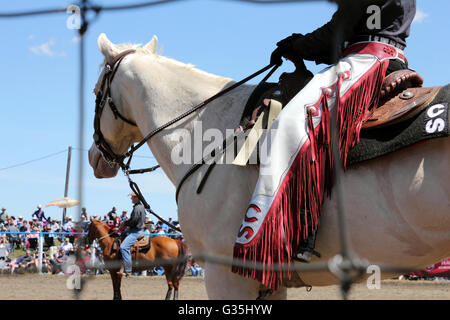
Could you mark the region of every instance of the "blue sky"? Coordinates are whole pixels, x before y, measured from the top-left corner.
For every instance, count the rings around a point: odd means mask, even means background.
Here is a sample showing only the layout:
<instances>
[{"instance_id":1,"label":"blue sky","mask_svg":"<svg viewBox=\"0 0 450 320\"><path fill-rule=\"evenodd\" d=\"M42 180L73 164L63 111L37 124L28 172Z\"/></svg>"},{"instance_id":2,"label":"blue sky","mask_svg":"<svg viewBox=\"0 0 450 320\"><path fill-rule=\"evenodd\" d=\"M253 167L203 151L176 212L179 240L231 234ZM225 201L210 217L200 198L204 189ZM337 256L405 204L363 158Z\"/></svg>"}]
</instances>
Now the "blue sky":
<instances>
[{"instance_id":1,"label":"blue sky","mask_svg":"<svg viewBox=\"0 0 450 320\"><path fill-rule=\"evenodd\" d=\"M0 206L5 206L10 215L30 217L37 204L43 205L63 196L64 190L67 153L63 152L47 159L8 169L5 168L67 149L70 144L73 148L69 193L70 197L77 198L78 168L79 151L83 153L84 165L84 205L90 214L104 215L115 205L119 210L130 209L131 203L127 195L130 191L125 177L120 173L115 179L95 180L87 160L87 151L79 150L78 135L78 45L76 32L67 28L66 21L69 15L63 14L15 19L0 19L2 34L2 49L0 53L0 128ZM272 5L255 5L226 0L188 0L145 9L117 12L102 12L86 33L85 134L84 149L88 149L92 143L94 104L93 88L99 76L99 66L103 59L97 48L97 36L104 31L112 42L147 43L154 34L158 36L162 54L186 63L192 63L202 70L239 80L268 64L269 58L276 42L294 32L307 33L327 22L334 11L334 6L325 1L318 2ZM425 86L448 84L448 80L450 44L448 40L450 4L448 0L418 0L418 16L413 25L406 52L411 68L416 69L425 79ZM177 218L175 189L161 171L134 178L155 211L162 216ZM1 12L65 6L66 2L46 0L35 1L24 0L2 3ZM133 161L136 168L156 165L148 147L143 147ZM63 209L52 207L45 209L47 215L60 218ZM307 63L312 72L316 72L325 67ZM123 1L99 1L102 5L127 3ZM77 209L70 208L67 213L76 217ZM288 64L282 71L292 70Z\"/></svg>"}]
</instances>

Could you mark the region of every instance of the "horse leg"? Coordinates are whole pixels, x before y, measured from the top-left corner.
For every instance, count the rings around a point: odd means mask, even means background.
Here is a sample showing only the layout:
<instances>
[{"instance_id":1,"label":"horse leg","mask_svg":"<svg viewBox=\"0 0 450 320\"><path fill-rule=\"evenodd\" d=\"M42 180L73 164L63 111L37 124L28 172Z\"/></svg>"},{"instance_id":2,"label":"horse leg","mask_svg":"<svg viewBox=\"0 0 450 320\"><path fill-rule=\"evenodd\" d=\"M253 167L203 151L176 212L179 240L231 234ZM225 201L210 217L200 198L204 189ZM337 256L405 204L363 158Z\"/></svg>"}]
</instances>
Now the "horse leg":
<instances>
[{"instance_id":1,"label":"horse leg","mask_svg":"<svg viewBox=\"0 0 450 320\"><path fill-rule=\"evenodd\" d=\"M118 293L118 300L122 300L121 291L121 285L122 275L118 275L118 285L117 289Z\"/></svg>"},{"instance_id":2,"label":"horse leg","mask_svg":"<svg viewBox=\"0 0 450 320\"><path fill-rule=\"evenodd\" d=\"M168 290L166 294L165 300L170 300L173 287L172 274L172 270L173 270L170 266L166 266L165 268L164 266L165 275L168 286Z\"/></svg>"},{"instance_id":3,"label":"horse leg","mask_svg":"<svg viewBox=\"0 0 450 320\"><path fill-rule=\"evenodd\" d=\"M231 272L230 266L226 266L209 263L205 263L205 282L208 298L214 300L255 300L259 295L260 284L255 280L240 276Z\"/></svg>"},{"instance_id":4,"label":"horse leg","mask_svg":"<svg viewBox=\"0 0 450 320\"><path fill-rule=\"evenodd\" d=\"M167 277L168 280L169 278L171 279L167 281L172 285L174 293L173 300L178 300L178 296L179 280L175 274L170 273L170 276ZM172 270L174 270L173 268Z\"/></svg>"},{"instance_id":5,"label":"horse leg","mask_svg":"<svg viewBox=\"0 0 450 320\"><path fill-rule=\"evenodd\" d=\"M174 282L173 280L174 291L174 295L173 300L178 300L178 296L179 282L180 281L176 280Z\"/></svg>"},{"instance_id":6,"label":"horse leg","mask_svg":"<svg viewBox=\"0 0 450 320\"><path fill-rule=\"evenodd\" d=\"M114 292L113 296L113 300L122 300L121 291L120 292L121 280L121 276L117 274L117 271L110 271L110 275L112 280L113 286L113 292Z\"/></svg>"},{"instance_id":7,"label":"horse leg","mask_svg":"<svg viewBox=\"0 0 450 320\"><path fill-rule=\"evenodd\" d=\"M168 284L168 290L166 294L165 300L170 300L173 286L171 281L169 281Z\"/></svg>"}]
</instances>

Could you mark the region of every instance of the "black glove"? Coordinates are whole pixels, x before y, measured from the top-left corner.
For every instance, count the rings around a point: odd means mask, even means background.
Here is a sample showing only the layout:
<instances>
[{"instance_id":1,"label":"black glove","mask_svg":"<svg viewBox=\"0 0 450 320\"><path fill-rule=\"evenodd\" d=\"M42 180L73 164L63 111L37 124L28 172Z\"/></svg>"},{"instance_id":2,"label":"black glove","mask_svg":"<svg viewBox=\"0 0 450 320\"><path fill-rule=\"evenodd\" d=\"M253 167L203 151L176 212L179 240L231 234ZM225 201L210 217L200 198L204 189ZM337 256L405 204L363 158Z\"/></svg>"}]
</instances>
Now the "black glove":
<instances>
[{"instance_id":1,"label":"black glove","mask_svg":"<svg viewBox=\"0 0 450 320\"><path fill-rule=\"evenodd\" d=\"M296 55L293 44L295 41L304 36L301 34L295 34L295 33L290 36L282 40L277 43L277 48L273 51L271 56L270 63L273 65L278 65L278 66L282 64L282 57L289 58L291 59L296 57Z\"/></svg>"},{"instance_id":2,"label":"black glove","mask_svg":"<svg viewBox=\"0 0 450 320\"><path fill-rule=\"evenodd\" d=\"M304 37L303 34L297 33L293 33L292 35L278 42L277 45L279 47L289 47L293 49L293 43L297 40Z\"/></svg>"},{"instance_id":3,"label":"black glove","mask_svg":"<svg viewBox=\"0 0 450 320\"><path fill-rule=\"evenodd\" d=\"M271 55L270 62L271 65L275 65L279 66L283 63L282 58L284 52L283 48L279 47L277 47L272 53Z\"/></svg>"}]
</instances>

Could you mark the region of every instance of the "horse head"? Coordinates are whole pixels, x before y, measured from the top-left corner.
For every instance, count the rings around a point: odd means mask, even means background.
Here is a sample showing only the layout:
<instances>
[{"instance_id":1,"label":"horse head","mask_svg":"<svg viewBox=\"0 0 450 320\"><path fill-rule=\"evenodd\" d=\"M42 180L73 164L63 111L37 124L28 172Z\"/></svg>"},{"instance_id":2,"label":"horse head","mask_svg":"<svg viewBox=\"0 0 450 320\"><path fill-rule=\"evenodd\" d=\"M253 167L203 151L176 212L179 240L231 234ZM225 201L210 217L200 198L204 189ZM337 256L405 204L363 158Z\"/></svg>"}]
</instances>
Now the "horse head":
<instances>
[{"instance_id":1,"label":"horse head","mask_svg":"<svg viewBox=\"0 0 450 320\"><path fill-rule=\"evenodd\" d=\"M88 244L91 245L95 239L97 239L103 237L105 232L102 227L102 226L106 227L100 220L96 219L93 219L91 216L88 231L87 240L88 238ZM107 231L106 234L108 233Z\"/></svg>"},{"instance_id":2,"label":"horse head","mask_svg":"<svg viewBox=\"0 0 450 320\"><path fill-rule=\"evenodd\" d=\"M156 36L135 54L131 54L123 58L121 62L120 67L115 70L113 77L108 81L103 81L108 71L108 66L114 67L117 57L121 55L126 49L137 49L137 46L125 45L118 45L114 44L102 33L98 38L98 48L105 58L102 71L94 90L97 97L96 116L98 116L98 127L94 135L101 135L103 144L108 146L107 149L115 155L123 155L132 144L142 139L142 135L137 126L129 123L138 123L140 115L133 106L136 102L136 98L139 93L140 85L135 85L137 80L135 69L138 66L133 66L133 58L143 52L151 55L155 55L157 44L157 40ZM105 152L98 147L98 143L94 142L89 151L89 162L94 171L94 175L98 178L110 178L115 176L120 168L119 164L105 159ZM101 99L107 97L102 94L105 90L109 90L109 96L111 100L106 99L100 111L98 104ZM112 101L118 113L129 121L124 121L114 113L110 101Z\"/></svg>"}]
</instances>

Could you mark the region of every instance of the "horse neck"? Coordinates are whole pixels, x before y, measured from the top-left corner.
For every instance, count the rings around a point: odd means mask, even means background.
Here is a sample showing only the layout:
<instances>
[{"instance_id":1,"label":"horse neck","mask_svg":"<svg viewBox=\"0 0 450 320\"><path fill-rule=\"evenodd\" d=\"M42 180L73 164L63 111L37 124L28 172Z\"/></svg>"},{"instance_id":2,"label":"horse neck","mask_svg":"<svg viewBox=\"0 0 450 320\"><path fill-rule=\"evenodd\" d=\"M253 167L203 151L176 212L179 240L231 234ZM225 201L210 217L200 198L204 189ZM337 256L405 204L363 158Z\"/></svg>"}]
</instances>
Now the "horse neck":
<instances>
[{"instance_id":1,"label":"horse neck","mask_svg":"<svg viewBox=\"0 0 450 320\"><path fill-rule=\"evenodd\" d=\"M164 57L159 57L155 59L141 59L139 70L152 70L144 74L141 72L141 93L139 110L134 109L138 125L143 137L149 132L175 118L234 83L233 80L204 72ZM148 144L153 154L162 168L173 184L177 185L193 163L183 164L174 164L171 157L172 152L176 146L180 144L179 139L180 129L190 137L191 143L191 154L198 153L198 147L194 142L194 138L198 144L198 134L202 135L206 130L214 128L220 131L225 139L227 131L237 127L245 104L254 86L245 85L210 103L205 107L173 125L154 136ZM203 147L209 143L204 142Z\"/></svg>"}]
</instances>

